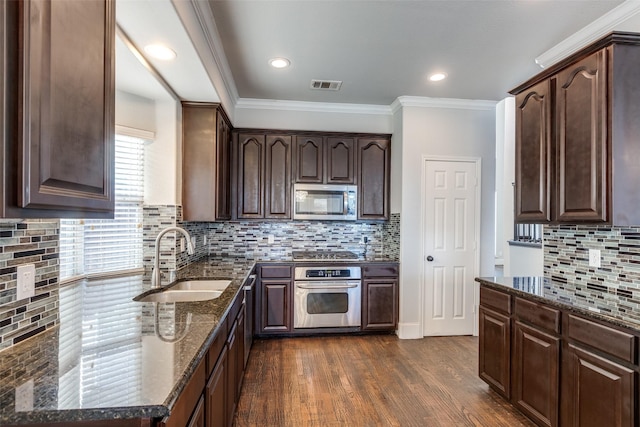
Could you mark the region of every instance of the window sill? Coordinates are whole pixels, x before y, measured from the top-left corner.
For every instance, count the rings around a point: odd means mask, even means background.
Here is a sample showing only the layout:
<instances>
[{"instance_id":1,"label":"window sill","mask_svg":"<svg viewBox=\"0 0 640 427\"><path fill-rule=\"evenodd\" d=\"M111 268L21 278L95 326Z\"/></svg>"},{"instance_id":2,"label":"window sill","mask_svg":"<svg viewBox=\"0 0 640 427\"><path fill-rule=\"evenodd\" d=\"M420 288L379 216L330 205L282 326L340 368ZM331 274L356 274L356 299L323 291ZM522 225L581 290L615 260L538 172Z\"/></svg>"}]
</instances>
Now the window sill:
<instances>
[{"instance_id":1,"label":"window sill","mask_svg":"<svg viewBox=\"0 0 640 427\"><path fill-rule=\"evenodd\" d=\"M538 248L542 249L542 243L536 242L519 241L509 240L508 242L510 246L518 246L525 247Z\"/></svg>"}]
</instances>

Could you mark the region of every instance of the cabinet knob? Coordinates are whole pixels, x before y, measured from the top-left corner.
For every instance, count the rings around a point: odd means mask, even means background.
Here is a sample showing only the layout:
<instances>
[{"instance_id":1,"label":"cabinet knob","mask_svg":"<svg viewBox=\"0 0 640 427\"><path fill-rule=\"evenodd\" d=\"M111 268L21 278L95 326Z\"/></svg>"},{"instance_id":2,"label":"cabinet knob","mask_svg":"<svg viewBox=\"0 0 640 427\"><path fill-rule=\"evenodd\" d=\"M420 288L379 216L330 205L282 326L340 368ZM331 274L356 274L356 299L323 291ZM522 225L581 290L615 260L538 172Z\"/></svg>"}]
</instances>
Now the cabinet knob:
<instances>
[{"instance_id":1,"label":"cabinet knob","mask_svg":"<svg viewBox=\"0 0 640 427\"><path fill-rule=\"evenodd\" d=\"M426 257L426 259L428 262L432 262L434 259L433 257L429 255L429 256Z\"/></svg>"}]
</instances>

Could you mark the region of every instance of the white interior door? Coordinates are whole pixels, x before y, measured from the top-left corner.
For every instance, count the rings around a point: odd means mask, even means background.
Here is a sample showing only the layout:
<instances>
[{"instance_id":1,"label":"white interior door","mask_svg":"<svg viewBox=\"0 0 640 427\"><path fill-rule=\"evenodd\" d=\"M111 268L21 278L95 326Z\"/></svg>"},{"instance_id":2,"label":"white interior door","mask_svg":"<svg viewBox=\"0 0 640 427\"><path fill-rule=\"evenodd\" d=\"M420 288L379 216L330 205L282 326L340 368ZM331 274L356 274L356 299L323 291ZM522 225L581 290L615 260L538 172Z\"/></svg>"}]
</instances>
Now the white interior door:
<instances>
[{"instance_id":1,"label":"white interior door","mask_svg":"<svg viewBox=\"0 0 640 427\"><path fill-rule=\"evenodd\" d=\"M475 317L474 279L477 266L477 249L476 234L479 197L477 193L479 186L478 166L476 161L446 161L425 159L423 166L424 175L423 192L423 229L424 297L424 336L455 335L469 335L473 333Z\"/></svg>"}]
</instances>

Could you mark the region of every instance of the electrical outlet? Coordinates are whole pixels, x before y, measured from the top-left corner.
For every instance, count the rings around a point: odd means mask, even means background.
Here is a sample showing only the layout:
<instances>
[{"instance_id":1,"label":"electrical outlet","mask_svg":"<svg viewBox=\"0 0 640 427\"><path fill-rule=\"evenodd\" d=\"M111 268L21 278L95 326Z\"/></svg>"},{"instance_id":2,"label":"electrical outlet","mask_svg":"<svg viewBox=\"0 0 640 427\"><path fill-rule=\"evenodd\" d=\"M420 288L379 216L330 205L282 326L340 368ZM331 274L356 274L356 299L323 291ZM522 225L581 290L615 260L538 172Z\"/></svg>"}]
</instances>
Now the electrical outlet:
<instances>
[{"instance_id":1,"label":"electrical outlet","mask_svg":"<svg viewBox=\"0 0 640 427\"><path fill-rule=\"evenodd\" d=\"M28 412L33 410L34 404L34 380L32 379L15 388L15 412Z\"/></svg>"},{"instance_id":2,"label":"electrical outlet","mask_svg":"<svg viewBox=\"0 0 640 427\"><path fill-rule=\"evenodd\" d=\"M35 295L35 264L25 264L17 267L17 300L20 300L32 297Z\"/></svg>"},{"instance_id":3,"label":"electrical outlet","mask_svg":"<svg viewBox=\"0 0 640 427\"><path fill-rule=\"evenodd\" d=\"M203 237L203 245L206 245L207 243L207 237L205 234Z\"/></svg>"},{"instance_id":4,"label":"electrical outlet","mask_svg":"<svg viewBox=\"0 0 640 427\"><path fill-rule=\"evenodd\" d=\"M274 235L268 235L267 240L268 244L273 244L275 240L274 237Z\"/></svg>"},{"instance_id":5,"label":"electrical outlet","mask_svg":"<svg viewBox=\"0 0 640 427\"><path fill-rule=\"evenodd\" d=\"M589 249L589 266L591 267L600 268L601 266L601 251L598 249Z\"/></svg>"}]
</instances>

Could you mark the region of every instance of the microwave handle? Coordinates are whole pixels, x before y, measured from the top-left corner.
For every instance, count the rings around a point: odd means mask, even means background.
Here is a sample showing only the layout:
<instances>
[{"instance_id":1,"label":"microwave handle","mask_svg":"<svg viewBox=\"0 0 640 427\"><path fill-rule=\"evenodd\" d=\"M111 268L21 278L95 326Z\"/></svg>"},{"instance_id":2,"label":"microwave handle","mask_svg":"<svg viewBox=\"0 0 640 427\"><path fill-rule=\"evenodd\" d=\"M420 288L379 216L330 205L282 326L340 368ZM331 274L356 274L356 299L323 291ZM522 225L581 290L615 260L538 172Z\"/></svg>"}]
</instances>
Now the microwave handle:
<instances>
[{"instance_id":1,"label":"microwave handle","mask_svg":"<svg viewBox=\"0 0 640 427\"><path fill-rule=\"evenodd\" d=\"M349 195L348 191L346 191L344 192L343 201L343 213L344 215L348 214L349 210L348 199L348 195Z\"/></svg>"}]
</instances>

